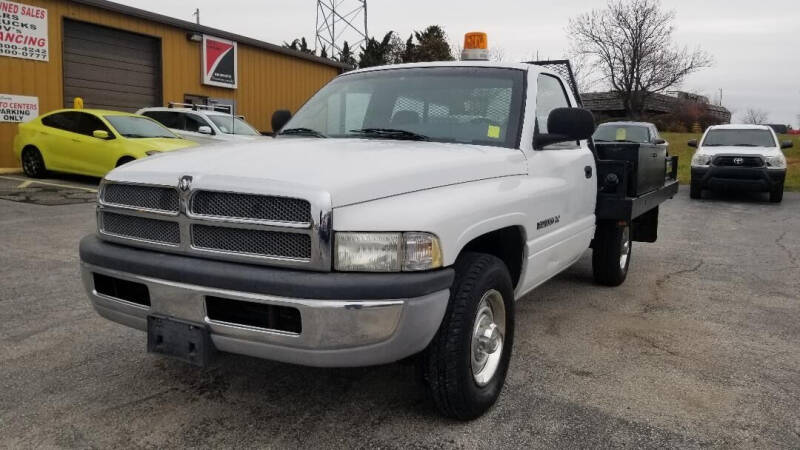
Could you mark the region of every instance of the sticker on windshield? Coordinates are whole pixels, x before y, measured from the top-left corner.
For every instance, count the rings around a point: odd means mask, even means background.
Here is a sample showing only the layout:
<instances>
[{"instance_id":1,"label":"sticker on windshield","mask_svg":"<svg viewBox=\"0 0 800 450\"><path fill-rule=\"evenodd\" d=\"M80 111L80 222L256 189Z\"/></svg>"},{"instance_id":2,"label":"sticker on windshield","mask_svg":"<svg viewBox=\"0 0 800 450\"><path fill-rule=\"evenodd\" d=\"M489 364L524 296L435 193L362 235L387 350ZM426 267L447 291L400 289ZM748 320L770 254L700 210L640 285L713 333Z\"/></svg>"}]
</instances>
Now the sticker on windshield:
<instances>
[{"instance_id":1,"label":"sticker on windshield","mask_svg":"<svg viewBox=\"0 0 800 450\"><path fill-rule=\"evenodd\" d=\"M501 130L499 126L489 125L488 128L487 136L490 138L500 138L500 132Z\"/></svg>"},{"instance_id":2,"label":"sticker on windshield","mask_svg":"<svg viewBox=\"0 0 800 450\"><path fill-rule=\"evenodd\" d=\"M615 140L620 141L628 140L627 139L627 130L624 128L618 128L616 131L616 135Z\"/></svg>"}]
</instances>

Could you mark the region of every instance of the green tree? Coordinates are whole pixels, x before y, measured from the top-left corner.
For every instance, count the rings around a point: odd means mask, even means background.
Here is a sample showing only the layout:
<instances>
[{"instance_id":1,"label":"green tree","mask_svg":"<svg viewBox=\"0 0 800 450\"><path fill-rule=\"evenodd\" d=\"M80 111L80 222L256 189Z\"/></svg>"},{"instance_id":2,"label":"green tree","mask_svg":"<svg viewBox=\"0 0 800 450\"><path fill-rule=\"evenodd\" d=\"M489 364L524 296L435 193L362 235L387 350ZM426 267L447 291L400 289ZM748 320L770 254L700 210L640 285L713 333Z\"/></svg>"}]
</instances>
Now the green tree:
<instances>
[{"instance_id":1,"label":"green tree","mask_svg":"<svg viewBox=\"0 0 800 450\"><path fill-rule=\"evenodd\" d=\"M432 25L421 31L415 31L414 33L417 43L410 52L414 62L441 61L451 61L455 58L453 58L450 46L447 40L447 36L442 27L438 25ZM406 42L407 52L409 42Z\"/></svg>"},{"instance_id":2,"label":"green tree","mask_svg":"<svg viewBox=\"0 0 800 450\"><path fill-rule=\"evenodd\" d=\"M290 44L284 41L283 46L287 48L309 54L315 54L314 50L309 48L305 37L300 37L302 38L294 39Z\"/></svg>"},{"instance_id":3,"label":"green tree","mask_svg":"<svg viewBox=\"0 0 800 450\"><path fill-rule=\"evenodd\" d=\"M343 63L351 66L356 67L357 63L355 56L352 51L347 41L344 41L342 48L340 52L338 60Z\"/></svg>"},{"instance_id":4,"label":"green tree","mask_svg":"<svg viewBox=\"0 0 800 450\"><path fill-rule=\"evenodd\" d=\"M391 42L394 32L388 31L380 42L373 38L369 38L365 45L361 47L361 52L359 56L359 67L362 68L389 64L391 61Z\"/></svg>"},{"instance_id":5,"label":"green tree","mask_svg":"<svg viewBox=\"0 0 800 450\"><path fill-rule=\"evenodd\" d=\"M405 43L402 55L402 63L409 63L417 61L416 56L416 46L414 43L414 37L412 33Z\"/></svg>"}]
</instances>

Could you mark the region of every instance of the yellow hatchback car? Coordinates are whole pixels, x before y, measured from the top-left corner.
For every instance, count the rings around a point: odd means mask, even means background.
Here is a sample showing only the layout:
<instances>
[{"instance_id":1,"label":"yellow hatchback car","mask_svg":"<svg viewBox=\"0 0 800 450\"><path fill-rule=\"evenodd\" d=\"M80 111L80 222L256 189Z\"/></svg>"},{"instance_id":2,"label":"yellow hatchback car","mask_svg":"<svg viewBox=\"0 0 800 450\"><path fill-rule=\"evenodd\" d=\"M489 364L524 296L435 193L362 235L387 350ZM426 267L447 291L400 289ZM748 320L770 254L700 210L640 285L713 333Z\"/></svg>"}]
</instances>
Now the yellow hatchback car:
<instances>
[{"instance_id":1,"label":"yellow hatchback car","mask_svg":"<svg viewBox=\"0 0 800 450\"><path fill-rule=\"evenodd\" d=\"M127 162L157 153L179 149L196 145L196 143L181 138L157 122L144 116L122 112L90 109L65 109L52 112L20 125L14 141L14 153L20 160L24 172L28 177L42 178L48 170L101 177L114 168Z\"/></svg>"}]
</instances>

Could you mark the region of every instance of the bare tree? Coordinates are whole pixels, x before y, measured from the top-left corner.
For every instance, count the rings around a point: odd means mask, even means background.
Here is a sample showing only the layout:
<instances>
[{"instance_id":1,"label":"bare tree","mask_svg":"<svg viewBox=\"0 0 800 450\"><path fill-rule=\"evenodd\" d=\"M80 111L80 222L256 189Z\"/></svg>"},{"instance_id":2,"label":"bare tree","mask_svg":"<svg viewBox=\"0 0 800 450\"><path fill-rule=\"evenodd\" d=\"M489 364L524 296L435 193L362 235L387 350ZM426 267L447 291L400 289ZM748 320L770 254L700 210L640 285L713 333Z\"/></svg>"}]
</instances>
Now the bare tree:
<instances>
[{"instance_id":1,"label":"bare tree","mask_svg":"<svg viewBox=\"0 0 800 450\"><path fill-rule=\"evenodd\" d=\"M690 50L686 47L679 47L672 42L674 11L663 10L659 0L610 0L605 8L591 11L570 20L567 30L572 43L572 54L585 56L588 67L595 67L600 71L602 78L621 97L628 116L639 117L643 116L645 103L652 94L664 91L681 83L688 75L712 64L712 58L700 49Z\"/></svg>"},{"instance_id":2,"label":"bare tree","mask_svg":"<svg viewBox=\"0 0 800 450\"><path fill-rule=\"evenodd\" d=\"M598 79L597 73L589 63L586 57L581 54L567 54L564 58L570 60L573 73L577 86L578 92L583 93L590 92L602 81Z\"/></svg>"},{"instance_id":3,"label":"bare tree","mask_svg":"<svg viewBox=\"0 0 800 450\"><path fill-rule=\"evenodd\" d=\"M743 115L742 122L746 124L760 125L766 123L768 119L768 113L763 110L755 108L748 108Z\"/></svg>"},{"instance_id":4,"label":"bare tree","mask_svg":"<svg viewBox=\"0 0 800 450\"><path fill-rule=\"evenodd\" d=\"M489 47L489 60L493 62L501 62L505 61L506 56L504 48L500 47Z\"/></svg>"}]
</instances>

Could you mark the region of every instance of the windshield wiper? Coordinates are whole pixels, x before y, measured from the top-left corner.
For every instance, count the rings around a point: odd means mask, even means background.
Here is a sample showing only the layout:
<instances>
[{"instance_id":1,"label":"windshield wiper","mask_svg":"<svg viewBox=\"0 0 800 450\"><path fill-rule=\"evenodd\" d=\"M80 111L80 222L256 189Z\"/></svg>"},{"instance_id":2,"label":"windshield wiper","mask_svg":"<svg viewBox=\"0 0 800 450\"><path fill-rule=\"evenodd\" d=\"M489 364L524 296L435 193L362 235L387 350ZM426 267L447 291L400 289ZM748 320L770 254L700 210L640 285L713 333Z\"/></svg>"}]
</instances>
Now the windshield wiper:
<instances>
[{"instance_id":1,"label":"windshield wiper","mask_svg":"<svg viewBox=\"0 0 800 450\"><path fill-rule=\"evenodd\" d=\"M312 129L303 127L296 128L291 128L283 130L278 135L287 135L308 136L320 138L328 138L324 134Z\"/></svg>"},{"instance_id":2,"label":"windshield wiper","mask_svg":"<svg viewBox=\"0 0 800 450\"><path fill-rule=\"evenodd\" d=\"M353 129L348 132L391 139L408 140L414 140L425 141L429 140L429 137L424 135L401 129L383 128L365 128L361 129Z\"/></svg>"}]
</instances>

